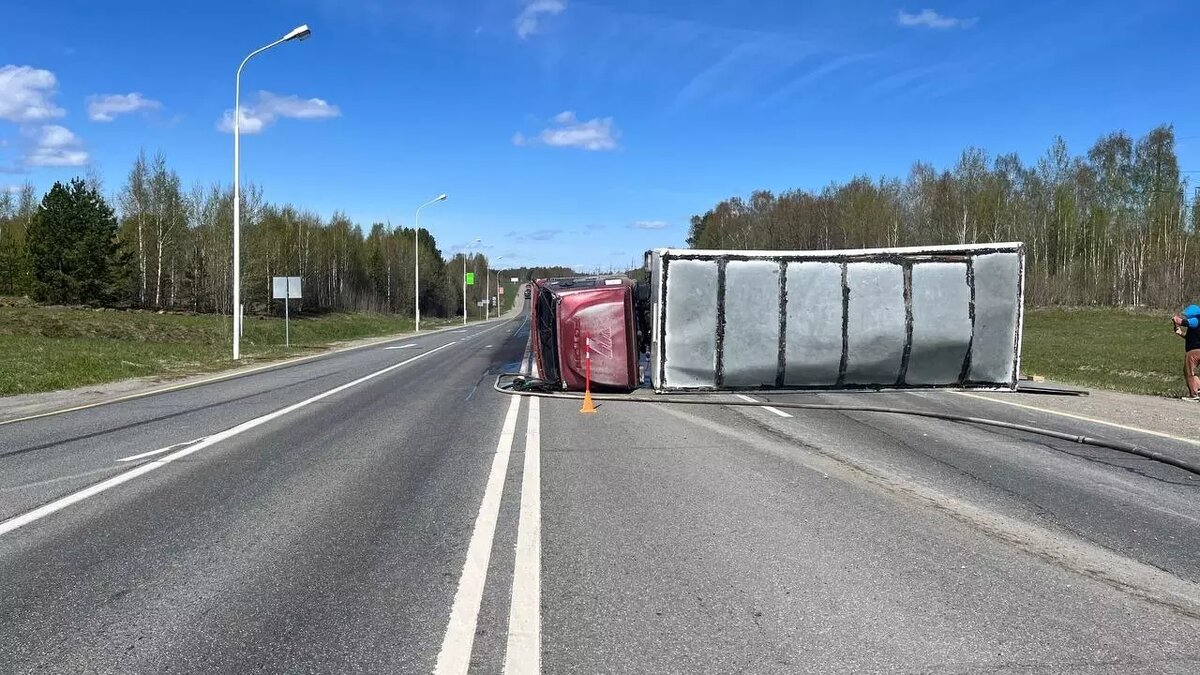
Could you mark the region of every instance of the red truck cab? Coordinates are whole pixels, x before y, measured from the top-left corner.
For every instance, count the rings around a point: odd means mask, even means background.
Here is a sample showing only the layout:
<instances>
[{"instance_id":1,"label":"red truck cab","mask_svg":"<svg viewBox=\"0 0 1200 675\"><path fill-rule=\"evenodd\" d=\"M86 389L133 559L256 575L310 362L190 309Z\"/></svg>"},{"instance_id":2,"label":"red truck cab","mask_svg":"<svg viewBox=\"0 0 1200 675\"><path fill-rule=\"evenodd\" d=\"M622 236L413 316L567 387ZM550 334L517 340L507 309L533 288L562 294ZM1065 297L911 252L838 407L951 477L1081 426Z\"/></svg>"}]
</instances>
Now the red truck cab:
<instances>
[{"instance_id":1,"label":"red truck cab","mask_svg":"<svg viewBox=\"0 0 1200 675\"><path fill-rule=\"evenodd\" d=\"M579 278L537 280L533 285L531 317L534 354L541 378L565 390L581 391L585 388L587 342L590 337L591 381L593 390L630 390L639 386L638 353L635 328L634 281L625 277L583 277Z\"/></svg>"}]
</instances>

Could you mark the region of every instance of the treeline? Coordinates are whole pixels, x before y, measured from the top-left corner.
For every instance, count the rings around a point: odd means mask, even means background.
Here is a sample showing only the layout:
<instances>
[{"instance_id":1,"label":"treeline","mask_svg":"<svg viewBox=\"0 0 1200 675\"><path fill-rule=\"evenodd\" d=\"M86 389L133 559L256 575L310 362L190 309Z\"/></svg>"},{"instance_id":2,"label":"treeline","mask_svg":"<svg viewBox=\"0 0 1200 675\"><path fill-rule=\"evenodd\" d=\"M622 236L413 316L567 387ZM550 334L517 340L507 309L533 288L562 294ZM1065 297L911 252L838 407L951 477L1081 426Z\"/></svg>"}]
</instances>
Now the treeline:
<instances>
[{"instance_id":1,"label":"treeline","mask_svg":"<svg viewBox=\"0 0 1200 675\"><path fill-rule=\"evenodd\" d=\"M1179 168L1172 126L1160 126L1136 141L1121 130L1102 137L1083 156L1071 154L1062 138L1056 138L1045 155L1030 166L1013 153L993 157L979 148L967 148L952 169L940 171L922 161L913 165L906 179L858 177L844 184L833 183L817 193L797 189L777 195L767 191L754 192L748 200L732 197L692 220L688 242L694 248L763 249L824 249L1018 241L1027 243L1027 296L1031 303L1042 305L1105 305L1170 307L1200 297L1200 265L1189 260L1200 252L1197 230L1200 225L1200 194L1189 198L1187 181Z\"/></svg>"},{"instance_id":2,"label":"treeline","mask_svg":"<svg viewBox=\"0 0 1200 675\"><path fill-rule=\"evenodd\" d=\"M187 189L161 153L149 158L141 152L133 164L124 184L106 204L97 178L57 185L40 200L31 184L0 195L0 295L29 295L42 302L75 302L155 309L231 313L232 187L196 184ZM468 271L479 270L480 281L467 289L467 304L472 309L485 297L481 271L490 266L483 254L456 252L447 259L429 231L422 229L418 240L413 229L374 222L364 230L339 212L327 219L295 205L267 203L260 187L250 185L242 191L242 283L247 312L278 311L280 303L271 303L271 276L302 276L304 299L295 302L294 309L353 310L412 314L414 301L414 257L420 255L421 311L423 316L447 316L461 314L464 255ZM78 209L91 198L89 190L100 203L91 205L93 215L113 210L116 249L110 257L112 283L104 293L81 296L49 292L45 283L55 251L38 253L31 237L44 224L67 222L63 208ZM92 222L93 229L104 231L104 223ZM61 246L69 246L67 240L50 238Z\"/></svg>"},{"instance_id":3,"label":"treeline","mask_svg":"<svg viewBox=\"0 0 1200 675\"><path fill-rule=\"evenodd\" d=\"M503 276L507 278L519 278L522 282L548 278L571 277L576 276L576 272L569 267L555 266L539 266L537 267L525 267L509 268L503 271Z\"/></svg>"}]
</instances>

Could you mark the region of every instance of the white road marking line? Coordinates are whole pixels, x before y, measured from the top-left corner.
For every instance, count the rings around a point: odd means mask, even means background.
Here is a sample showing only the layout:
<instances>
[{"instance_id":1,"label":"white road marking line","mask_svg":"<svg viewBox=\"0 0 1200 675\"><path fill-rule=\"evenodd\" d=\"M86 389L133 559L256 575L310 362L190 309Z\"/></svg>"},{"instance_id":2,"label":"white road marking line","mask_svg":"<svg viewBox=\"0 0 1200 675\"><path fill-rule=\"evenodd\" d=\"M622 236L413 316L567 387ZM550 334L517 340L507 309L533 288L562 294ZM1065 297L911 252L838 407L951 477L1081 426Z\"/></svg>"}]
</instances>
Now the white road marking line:
<instances>
[{"instance_id":1,"label":"white road marking line","mask_svg":"<svg viewBox=\"0 0 1200 675\"><path fill-rule=\"evenodd\" d=\"M470 335L465 336L461 339L464 341L493 331L499 328L501 328L508 324L505 322L496 325L476 332Z\"/></svg>"},{"instance_id":2,"label":"white road marking line","mask_svg":"<svg viewBox=\"0 0 1200 675\"><path fill-rule=\"evenodd\" d=\"M787 418L794 417L790 414L770 406L760 406L764 409L780 417ZM757 400L749 396L740 394L736 394L737 397L748 402L758 402Z\"/></svg>"},{"instance_id":3,"label":"white road marking line","mask_svg":"<svg viewBox=\"0 0 1200 675\"><path fill-rule=\"evenodd\" d=\"M77 474L63 476L7 487L0 488L0 493L11 492L38 487L64 481L82 478L100 473L107 473L112 471L112 467L103 467L101 468L92 470Z\"/></svg>"},{"instance_id":4,"label":"white road marking line","mask_svg":"<svg viewBox=\"0 0 1200 675\"><path fill-rule=\"evenodd\" d=\"M952 393L968 397L1045 413L1098 424L1155 436L1200 446L1200 440L1187 438L1104 420L1061 411L1052 410L1011 401L1007 401L971 393L951 390Z\"/></svg>"},{"instance_id":5,"label":"white road marking line","mask_svg":"<svg viewBox=\"0 0 1200 675\"><path fill-rule=\"evenodd\" d=\"M415 348L419 347L419 345L412 343L400 345L397 346L385 347L384 350L398 350L402 349Z\"/></svg>"},{"instance_id":6,"label":"white road marking line","mask_svg":"<svg viewBox=\"0 0 1200 675\"><path fill-rule=\"evenodd\" d=\"M438 675L462 675L468 672L480 606L485 585L509 460L522 396L513 396L507 412L467 551L463 569L451 609L447 627L434 671Z\"/></svg>"},{"instance_id":7,"label":"white road marking line","mask_svg":"<svg viewBox=\"0 0 1200 675\"><path fill-rule=\"evenodd\" d=\"M494 345L489 344L484 347L486 348L492 348L493 346Z\"/></svg>"},{"instance_id":8,"label":"white road marking line","mask_svg":"<svg viewBox=\"0 0 1200 675\"><path fill-rule=\"evenodd\" d=\"M0 522L0 535L5 534L130 480L261 425L399 368L448 347L453 343L448 343L402 362L382 369L299 402L243 423L208 437L202 441L154 461L143 464L109 479L49 503L26 513Z\"/></svg>"},{"instance_id":9,"label":"white road marking line","mask_svg":"<svg viewBox=\"0 0 1200 675\"><path fill-rule=\"evenodd\" d=\"M540 399L532 397L529 404L515 561L504 672L510 675L536 675L540 672L541 641L540 630L540 563L541 541L540 502Z\"/></svg>"},{"instance_id":10,"label":"white road marking line","mask_svg":"<svg viewBox=\"0 0 1200 675\"><path fill-rule=\"evenodd\" d=\"M531 346L529 344L523 357L520 372L525 373L530 373L532 368L535 372L537 367L533 357Z\"/></svg>"},{"instance_id":11,"label":"white road marking line","mask_svg":"<svg viewBox=\"0 0 1200 675\"><path fill-rule=\"evenodd\" d=\"M190 441L174 444L155 450L127 457L121 458L115 461L122 462L129 462L167 452L173 449L194 444L204 440L208 437L202 437Z\"/></svg>"}]
</instances>

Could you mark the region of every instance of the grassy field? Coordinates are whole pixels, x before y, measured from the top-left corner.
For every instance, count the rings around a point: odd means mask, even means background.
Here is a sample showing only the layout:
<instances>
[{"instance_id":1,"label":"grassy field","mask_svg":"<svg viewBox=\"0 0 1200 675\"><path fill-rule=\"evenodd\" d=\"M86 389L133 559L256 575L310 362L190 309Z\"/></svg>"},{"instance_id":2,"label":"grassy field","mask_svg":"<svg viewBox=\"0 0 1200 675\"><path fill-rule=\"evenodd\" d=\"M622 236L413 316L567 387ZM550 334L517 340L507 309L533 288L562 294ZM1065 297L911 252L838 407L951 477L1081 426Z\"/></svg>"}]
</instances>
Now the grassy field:
<instances>
[{"instance_id":1,"label":"grassy field","mask_svg":"<svg viewBox=\"0 0 1200 675\"><path fill-rule=\"evenodd\" d=\"M1155 395L1180 396L1186 393L1183 382L1183 340L1172 333L1169 313L1114 309L1048 308L1027 310L1023 346L1022 368L1025 374L1043 375L1052 380L1086 386Z\"/></svg>"},{"instance_id":2,"label":"grassy field","mask_svg":"<svg viewBox=\"0 0 1200 675\"><path fill-rule=\"evenodd\" d=\"M159 376L168 378L232 368L229 316L157 314L150 312L99 311L77 308L21 306L0 307L0 396L70 388L134 377ZM291 348L284 348L284 324L282 319L248 316L242 342L243 364L309 353L342 341L411 331L412 320L382 315L341 313L291 318ZM423 320L421 328L435 328L455 323L455 320Z\"/></svg>"}]
</instances>

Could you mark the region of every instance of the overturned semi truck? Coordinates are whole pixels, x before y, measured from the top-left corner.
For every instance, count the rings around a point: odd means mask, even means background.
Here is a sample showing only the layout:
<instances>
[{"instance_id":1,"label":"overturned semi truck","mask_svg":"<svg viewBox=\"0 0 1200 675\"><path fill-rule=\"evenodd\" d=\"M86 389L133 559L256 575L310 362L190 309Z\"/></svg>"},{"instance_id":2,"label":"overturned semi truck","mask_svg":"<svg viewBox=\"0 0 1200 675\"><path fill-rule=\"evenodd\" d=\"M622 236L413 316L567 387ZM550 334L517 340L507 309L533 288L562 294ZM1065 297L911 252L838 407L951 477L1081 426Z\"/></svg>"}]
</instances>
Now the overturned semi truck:
<instances>
[{"instance_id":1,"label":"overturned semi truck","mask_svg":"<svg viewBox=\"0 0 1200 675\"><path fill-rule=\"evenodd\" d=\"M582 390L589 344L594 388L628 390L649 382L656 390L863 389L952 387L1014 390L1018 380L1023 316L1024 246L1019 243L826 251L715 251L661 248L647 252L648 285L620 277L539 280L532 292L535 355L543 378L566 390Z\"/></svg>"}]
</instances>

